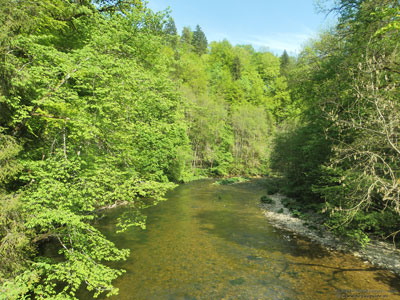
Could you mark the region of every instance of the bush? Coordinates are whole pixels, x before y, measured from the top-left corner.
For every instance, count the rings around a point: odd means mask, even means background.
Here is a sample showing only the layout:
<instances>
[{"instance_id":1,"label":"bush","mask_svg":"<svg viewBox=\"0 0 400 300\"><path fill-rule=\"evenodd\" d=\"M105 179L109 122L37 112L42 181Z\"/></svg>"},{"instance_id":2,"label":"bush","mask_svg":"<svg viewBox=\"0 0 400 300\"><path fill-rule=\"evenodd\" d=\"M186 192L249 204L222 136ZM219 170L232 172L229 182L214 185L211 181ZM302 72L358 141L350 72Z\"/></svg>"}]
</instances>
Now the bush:
<instances>
[{"instance_id":1,"label":"bush","mask_svg":"<svg viewBox=\"0 0 400 300\"><path fill-rule=\"evenodd\" d=\"M295 208L292 212L292 215L297 218L301 218L300 219L304 218L304 214L298 210L296 209Z\"/></svg>"},{"instance_id":2,"label":"bush","mask_svg":"<svg viewBox=\"0 0 400 300\"><path fill-rule=\"evenodd\" d=\"M268 195L272 195L278 193L279 191L279 187L277 186L272 185L274 186L269 186L267 189L267 193Z\"/></svg>"},{"instance_id":3,"label":"bush","mask_svg":"<svg viewBox=\"0 0 400 300\"><path fill-rule=\"evenodd\" d=\"M266 182L266 187L267 193L268 195L272 195L277 193L280 192L280 187L281 183L279 178L269 178Z\"/></svg>"},{"instance_id":4,"label":"bush","mask_svg":"<svg viewBox=\"0 0 400 300\"><path fill-rule=\"evenodd\" d=\"M285 198L281 200L282 204L287 208L290 210L293 210L299 208L299 204L294 200L289 198Z\"/></svg>"},{"instance_id":5,"label":"bush","mask_svg":"<svg viewBox=\"0 0 400 300\"><path fill-rule=\"evenodd\" d=\"M265 195L261 197L260 200L262 203L267 204L275 204L275 201L269 197Z\"/></svg>"}]
</instances>

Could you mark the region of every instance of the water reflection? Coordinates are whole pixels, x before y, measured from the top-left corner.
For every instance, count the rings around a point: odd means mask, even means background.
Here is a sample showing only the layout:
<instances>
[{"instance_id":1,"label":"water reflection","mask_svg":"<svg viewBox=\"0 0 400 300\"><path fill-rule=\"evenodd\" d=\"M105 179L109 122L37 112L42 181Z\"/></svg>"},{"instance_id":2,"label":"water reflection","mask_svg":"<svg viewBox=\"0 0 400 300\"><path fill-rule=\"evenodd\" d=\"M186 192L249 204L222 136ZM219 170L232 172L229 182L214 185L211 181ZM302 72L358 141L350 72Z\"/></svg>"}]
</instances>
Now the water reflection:
<instances>
[{"instance_id":1,"label":"water reflection","mask_svg":"<svg viewBox=\"0 0 400 300\"><path fill-rule=\"evenodd\" d=\"M330 252L304 240L295 238L289 233L275 230L268 224L258 208L258 199L264 194L263 181L259 180L230 186L214 186L210 180L203 180L183 185L168 194L168 201L146 210L148 217L148 225L145 231L135 228L117 236L114 232L115 220L125 208L120 208L109 212L99 223L99 228L120 247L132 249L128 261L117 264L128 272L116 281L121 293L112 299L317 299L338 299L361 291L368 296L368 291L380 291L390 299L400 299L398 292L387 292L391 290L399 291L399 280L389 272L381 271L350 256L337 252ZM90 299L90 294L83 292L79 295L79 299Z\"/></svg>"}]
</instances>

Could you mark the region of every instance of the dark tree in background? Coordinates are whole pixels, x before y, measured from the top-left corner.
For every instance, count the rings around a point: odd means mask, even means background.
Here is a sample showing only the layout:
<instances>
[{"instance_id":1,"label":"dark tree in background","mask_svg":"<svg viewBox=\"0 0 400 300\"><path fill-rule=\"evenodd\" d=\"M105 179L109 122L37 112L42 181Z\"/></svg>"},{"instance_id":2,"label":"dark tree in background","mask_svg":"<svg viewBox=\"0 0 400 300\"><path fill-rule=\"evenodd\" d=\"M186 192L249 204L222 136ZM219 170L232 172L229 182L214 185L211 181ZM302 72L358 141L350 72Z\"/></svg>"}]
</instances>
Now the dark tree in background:
<instances>
[{"instance_id":1,"label":"dark tree in background","mask_svg":"<svg viewBox=\"0 0 400 300\"><path fill-rule=\"evenodd\" d=\"M165 24L164 29L164 33L168 35L177 35L177 29L173 18L171 17L169 17L168 22Z\"/></svg>"},{"instance_id":2,"label":"dark tree in background","mask_svg":"<svg viewBox=\"0 0 400 300\"><path fill-rule=\"evenodd\" d=\"M192 44L194 48L194 52L195 52L200 55L207 53L207 49L208 43L206 37L204 33L199 25L197 25L195 30L193 33Z\"/></svg>"},{"instance_id":3,"label":"dark tree in background","mask_svg":"<svg viewBox=\"0 0 400 300\"><path fill-rule=\"evenodd\" d=\"M285 75L285 72L290 62L290 59L288 54L286 50L284 50L284 51L280 58L280 65L282 74Z\"/></svg>"},{"instance_id":4,"label":"dark tree in background","mask_svg":"<svg viewBox=\"0 0 400 300\"><path fill-rule=\"evenodd\" d=\"M231 71L233 79L236 80L240 79L242 70L242 65L239 57L238 56L234 56L236 57L234 58Z\"/></svg>"}]
</instances>

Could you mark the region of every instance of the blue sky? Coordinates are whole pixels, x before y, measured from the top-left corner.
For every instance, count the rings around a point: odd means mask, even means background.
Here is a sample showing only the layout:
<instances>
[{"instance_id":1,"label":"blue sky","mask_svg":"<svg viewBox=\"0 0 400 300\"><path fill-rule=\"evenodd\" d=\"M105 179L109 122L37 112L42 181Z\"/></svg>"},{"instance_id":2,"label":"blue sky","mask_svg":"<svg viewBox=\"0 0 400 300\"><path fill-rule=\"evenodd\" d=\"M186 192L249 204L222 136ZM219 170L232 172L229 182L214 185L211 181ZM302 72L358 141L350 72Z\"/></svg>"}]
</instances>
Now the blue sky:
<instances>
[{"instance_id":1,"label":"blue sky","mask_svg":"<svg viewBox=\"0 0 400 300\"><path fill-rule=\"evenodd\" d=\"M152 10L159 11L170 7L179 33L184 26L190 26L193 30L198 23L207 36L208 41L220 41L226 38L233 44L251 44L257 49L266 48L275 53L280 55L285 48L291 54L297 54L300 50L302 45L310 38L315 37L319 31L334 23L333 16L326 18L325 14L317 14L313 0L229 0L148 0L148 5ZM333 0L323 0L327 3Z\"/></svg>"}]
</instances>

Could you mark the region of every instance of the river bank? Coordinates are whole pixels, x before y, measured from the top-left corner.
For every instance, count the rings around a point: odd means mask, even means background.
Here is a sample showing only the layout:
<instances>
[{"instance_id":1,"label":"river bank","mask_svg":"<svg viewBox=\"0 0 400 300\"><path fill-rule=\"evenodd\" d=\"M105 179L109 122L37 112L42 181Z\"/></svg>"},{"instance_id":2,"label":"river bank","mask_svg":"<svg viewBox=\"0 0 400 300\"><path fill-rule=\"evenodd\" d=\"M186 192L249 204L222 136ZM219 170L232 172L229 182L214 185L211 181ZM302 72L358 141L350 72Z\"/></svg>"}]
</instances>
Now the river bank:
<instances>
[{"instance_id":1,"label":"river bank","mask_svg":"<svg viewBox=\"0 0 400 300\"><path fill-rule=\"evenodd\" d=\"M400 250L395 248L392 244L383 241L373 240L363 248L348 245L342 240L329 232L321 226L312 220L305 221L293 216L287 208L282 204L282 200L286 197L278 193L270 196L275 201L270 204L261 203L263 213L273 226L277 228L289 231L296 235L302 236L320 244L330 250L335 250L348 252L368 263L368 262L377 267L386 269L400 276Z\"/></svg>"}]
</instances>

